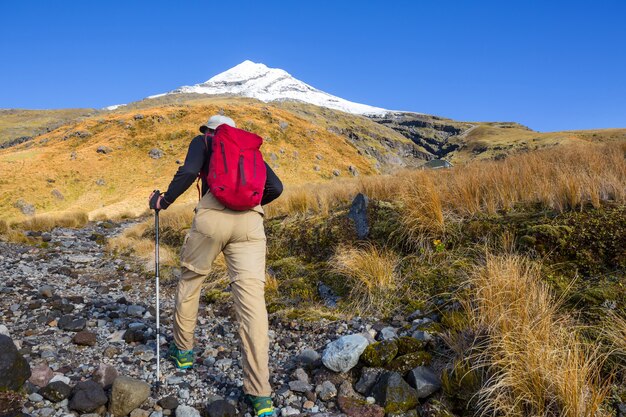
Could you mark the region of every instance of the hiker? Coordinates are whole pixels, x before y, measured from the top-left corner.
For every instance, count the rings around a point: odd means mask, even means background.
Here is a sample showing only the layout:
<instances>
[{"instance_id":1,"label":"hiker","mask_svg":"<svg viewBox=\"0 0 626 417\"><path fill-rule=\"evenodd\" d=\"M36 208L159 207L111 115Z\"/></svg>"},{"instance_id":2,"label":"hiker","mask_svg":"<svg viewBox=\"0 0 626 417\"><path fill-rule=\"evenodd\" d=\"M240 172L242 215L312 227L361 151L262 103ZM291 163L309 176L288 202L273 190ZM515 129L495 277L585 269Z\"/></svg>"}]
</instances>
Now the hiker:
<instances>
[{"instance_id":1,"label":"hiker","mask_svg":"<svg viewBox=\"0 0 626 417\"><path fill-rule=\"evenodd\" d=\"M269 353L268 320L264 294L266 255L266 240L263 223L264 212L261 206L275 200L282 192L282 183L267 164L254 165L253 174L240 172L242 184L253 181L265 165L266 178L262 194L255 197L261 201L253 207L245 210L228 209L215 195L220 193L207 181L209 169L223 163L225 168L244 170L243 155L229 162L224 151L224 143L221 139L213 144L213 137L230 132L234 136L243 134L258 138L258 147L262 141L260 137L237 129L234 121L229 117L215 115L199 128L201 133L191 141L184 164L179 168L165 193L152 192L149 199L150 209L165 210L200 177L202 181L202 196L195 210L196 214L181 251L182 274L178 283L176 295L173 332L174 340L169 349L168 356L179 369L192 368L194 361L193 342L202 284L218 254L222 251L226 261L242 345L243 389L257 416L265 417L274 415L269 378ZM254 164L260 164L263 158L259 156L254 155ZM222 146L221 152L213 150L218 143ZM214 157L213 165L209 164L212 152Z\"/></svg>"}]
</instances>

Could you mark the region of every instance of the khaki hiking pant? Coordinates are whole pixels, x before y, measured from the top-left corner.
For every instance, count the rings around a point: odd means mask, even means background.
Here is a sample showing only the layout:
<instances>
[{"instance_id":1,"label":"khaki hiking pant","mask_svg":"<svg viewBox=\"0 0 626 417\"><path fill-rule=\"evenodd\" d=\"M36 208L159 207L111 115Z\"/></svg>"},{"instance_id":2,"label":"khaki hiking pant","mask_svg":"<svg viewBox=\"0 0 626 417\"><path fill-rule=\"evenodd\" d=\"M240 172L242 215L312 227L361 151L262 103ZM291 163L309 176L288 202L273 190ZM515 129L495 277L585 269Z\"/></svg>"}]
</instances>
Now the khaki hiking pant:
<instances>
[{"instance_id":1,"label":"khaki hiking pant","mask_svg":"<svg viewBox=\"0 0 626 417\"><path fill-rule=\"evenodd\" d=\"M268 319L264 296L266 240L263 224L263 209L259 206L247 211L233 211L226 208L207 192L198 205L192 226L185 240L181 253L181 262L183 272L178 284L175 304L174 327L174 340L177 347L182 350L191 350L193 346L194 332L197 320L201 290L205 277L210 271L213 262L220 252L224 253L230 279L232 292L242 346L243 388L245 393L258 396L269 396L271 392L268 367L269 355Z\"/></svg>"}]
</instances>

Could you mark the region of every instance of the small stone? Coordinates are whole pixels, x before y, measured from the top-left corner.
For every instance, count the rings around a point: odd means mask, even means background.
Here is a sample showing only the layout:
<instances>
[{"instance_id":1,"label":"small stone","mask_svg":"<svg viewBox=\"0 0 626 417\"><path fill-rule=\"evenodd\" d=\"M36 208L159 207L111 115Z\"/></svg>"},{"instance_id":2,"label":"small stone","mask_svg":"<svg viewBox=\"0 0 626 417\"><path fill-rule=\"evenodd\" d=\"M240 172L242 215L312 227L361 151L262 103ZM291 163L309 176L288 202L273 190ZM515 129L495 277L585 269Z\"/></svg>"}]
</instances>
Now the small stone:
<instances>
[{"instance_id":1,"label":"small stone","mask_svg":"<svg viewBox=\"0 0 626 417\"><path fill-rule=\"evenodd\" d=\"M132 410L130 414L130 417L149 417L150 415L150 411L144 410L140 408L138 408L133 410Z\"/></svg>"},{"instance_id":2,"label":"small stone","mask_svg":"<svg viewBox=\"0 0 626 417\"><path fill-rule=\"evenodd\" d=\"M305 349L297 356L297 360L303 365L306 366L310 366L317 362L320 358L320 357L319 353L314 350L310 349Z\"/></svg>"},{"instance_id":3,"label":"small stone","mask_svg":"<svg viewBox=\"0 0 626 417\"><path fill-rule=\"evenodd\" d=\"M52 286L48 285L44 285L40 287L38 291L39 295L43 297L44 298L52 298L54 294L54 289Z\"/></svg>"},{"instance_id":4,"label":"small stone","mask_svg":"<svg viewBox=\"0 0 626 417\"><path fill-rule=\"evenodd\" d=\"M155 159L160 159L162 156L163 158L164 153L162 150L155 148L154 148L150 150L149 153L150 158Z\"/></svg>"},{"instance_id":5,"label":"small stone","mask_svg":"<svg viewBox=\"0 0 626 417\"><path fill-rule=\"evenodd\" d=\"M76 333L72 339L73 343L80 346L95 346L97 342L96 334L88 331L81 331Z\"/></svg>"},{"instance_id":6,"label":"small stone","mask_svg":"<svg viewBox=\"0 0 626 417\"><path fill-rule=\"evenodd\" d=\"M47 364L41 364L32 369L31 374L29 381L33 384L41 388L49 384L54 375L53 371Z\"/></svg>"},{"instance_id":7,"label":"small stone","mask_svg":"<svg viewBox=\"0 0 626 417\"><path fill-rule=\"evenodd\" d=\"M144 312L146 311L145 307L138 305L129 305L127 309L127 313L129 316L138 317L142 317Z\"/></svg>"},{"instance_id":8,"label":"small stone","mask_svg":"<svg viewBox=\"0 0 626 417\"><path fill-rule=\"evenodd\" d=\"M318 397L323 401L328 401L337 396L337 390L335 386L332 382L328 381L324 381L324 382L316 387L315 391Z\"/></svg>"},{"instance_id":9,"label":"small stone","mask_svg":"<svg viewBox=\"0 0 626 417\"><path fill-rule=\"evenodd\" d=\"M43 396L38 393L31 393L28 397L29 401L35 403L43 401Z\"/></svg>"},{"instance_id":10,"label":"small stone","mask_svg":"<svg viewBox=\"0 0 626 417\"><path fill-rule=\"evenodd\" d=\"M103 146L99 146L96 151L98 153L104 154L108 154L112 152L112 150L110 147L101 145Z\"/></svg>"},{"instance_id":11,"label":"small stone","mask_svg":"<svg viewBox=\"0 0 626 417\"><path fill-rule=\"evenodd\" d=\"M308 384L309 382L309 377L305 370L301 368L297 368L294 372L293 376L297 379L295 380L301 381Z\"/></svg>"},{"instance_id":12,"label":"small stone","mask_svg":"<svg viewBox=\"0 0 626 417\"><path fill-rule=\"evenodd\" d=\"M385 340L383 341L371 344L366 348L361 356L361 359L366 365L374 367L381 367L389 363L395 358L398 351L398 346L394 340Z\"/></svg>"},{"instance_id":13,"label":"small stone","mask_svg":"<svg viewBox=\"0 0 626 417\"><path fill-rule=\"evenodd\" d=\"M392 340L397 338L397 329L393 327L388 326L381 329L378 335L379 339L382 340Z\"/></svg>"},{"instance_id":14,"label":"small stone","mask_svg":"<svg viewBox=\"0 0 626 417\"><path fill-rule=\"evenodd\" d=\"M313 388L311 384L301 381L297 380L295 381L290 381L289 384L289 389L294 392L304 393L307 392L311 391Z\"/></svg>"},{"instance_id":15,"label":"small stone","mask_svg":"<svg viewBox=\"0 0 626 417\"><path fill-rule=\"evenodd\" d=\"M290 406L288 406L281 409L281 416L284 417L296 415L300 415L300 411Z\"/></svg>"},{"instance_id":16,"label":"small stone","mask_svg":"<svg viewBox=\"0 0 626 417\"><path fill-rule=\"evenodd\" d=\"M412 335L412 337L419 341L427 343L432 341L433 339L432 335L427 331L417 330Z\"/></svg>"},{"instance_id":17,"label":"small stone","mask_svg":"<svg viewBox=\"0 0 626 417\"><path fill-rule=\"evenodd\" d=\"M205 411L208 417L236 417L238 416L236 408L231 404L227 400L219 399L208 404Z\"/></svg>"},{"instance_id":18,"label":"small stone","mask_svg":"<svg viewBox=\"0 0 626 417\"><path fill-rule=\"evenodd\" d=\"M178 408L179 403L177 398L173 396L167 396L169 397L165 397L160 400L156 403L164 409L171 410L176 409L177 406Z\"/></svg>"},{"instance_id":19,"label":"small stone","mask_svg":"<svg viewBox=\"0 0 626 417\"><path fill-rule=\"evenodd\" d=\"M183 399L181 400L186 400L190 398L190 394L189 390L185 389L181 389L178 394L179 398Z\"/></svg>"},{"instance_id":20,"label":"small stone","mask_svg":"<svg viewBox=\"0 0 626 417\"><path fill-rule=\"evenodd\" d=\"M85 329L86 325L86 319L82 318L76 318L70 315L63 315L59 320L57 324L58 328L64 330L69 331L73 331L77 332Z\"/></svg>"},{"instance_id":21,"label":"small stone","mask_svg":"<svg viewBox=\"0 0 626 417\"><path fill-rule=\"evenodd\" d=\"M196 409L192 407L184 405L181 405L176 408L176 414L175 412L176 417L200 417L200 412Z\"/></svg>"},{"instance_id":22,"label":"small stone","mask_svg":"<svg viewBox=\"0 0 626 417\"><path fill-rule=\"evenodd\" d=\"M303 407L305 409L312 409L315 405L316 404L312 401L308 400L304 402Z\"/></svg>"}]
</instances>

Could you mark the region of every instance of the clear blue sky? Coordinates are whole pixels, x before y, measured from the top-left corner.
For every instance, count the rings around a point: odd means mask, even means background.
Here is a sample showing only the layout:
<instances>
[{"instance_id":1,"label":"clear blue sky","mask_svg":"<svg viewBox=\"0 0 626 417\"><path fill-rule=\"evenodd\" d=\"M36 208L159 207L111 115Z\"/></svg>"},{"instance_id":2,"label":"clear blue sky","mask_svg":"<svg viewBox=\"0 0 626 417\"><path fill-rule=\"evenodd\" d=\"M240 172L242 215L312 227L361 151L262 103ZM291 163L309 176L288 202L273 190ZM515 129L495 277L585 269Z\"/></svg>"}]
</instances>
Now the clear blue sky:
<instances>
[{"instance_id":1,"label":"clear blue sky","mask_svg":"<svg viewBox=\"0 0 626 417\"><path fill-rule=\"evenodd\" d=\"M626 0L591 1L450 1L442 0L420 1L277 1L158 1L62 1L0 0L0 108L43 108L96 107L129 102L184 85L199 83L247 59L283 69L315 87L350 100L392 109L410 110L470 121L516 121L542 131L626 126Z\"/></svg>"}]
</instances>

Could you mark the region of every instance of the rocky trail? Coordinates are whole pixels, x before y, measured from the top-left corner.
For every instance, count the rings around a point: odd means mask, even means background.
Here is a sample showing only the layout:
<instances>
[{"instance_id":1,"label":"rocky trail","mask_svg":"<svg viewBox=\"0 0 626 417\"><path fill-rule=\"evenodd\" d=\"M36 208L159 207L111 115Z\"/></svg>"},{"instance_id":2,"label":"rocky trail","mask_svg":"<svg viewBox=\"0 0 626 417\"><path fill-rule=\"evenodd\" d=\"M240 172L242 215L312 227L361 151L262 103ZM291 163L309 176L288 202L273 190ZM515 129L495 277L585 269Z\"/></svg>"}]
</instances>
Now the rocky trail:
<instances>
[{"instance_id":1,"label":"rocky trail","mask_svg":"<svg viewBox=\"0 0 626 417\"><path fill-rule=\"evenodd\" d=\"M201 304L196 339L196 363L191 371L176 370L164 356L170 341L175 282L164 283L161 288L161 388L155 390L156 344L154 278L131 259L109 257L104 250L105 239L116 235L129 225L98 222L79 230L57 228L38 237L46 244L35 247L0 242L0 390L20 390L21 398L0 397L0 414L51 417L112 415L138 417L159 417L173 415L180 417L250 415L251 410L243 403L241 359L238 347L237 326L229 304ZM431 360L426 348L432 341L429 333L419 330L419 325L431 321L417 312L410 318L395 317L392 323L372 322L359 318L348 321L301 322L274 318L270 320L270 354L271 382L279 415L351 416L416 415L420 400L440 388L438 377L426 366Z\"/></svg>"}]
</instances>

